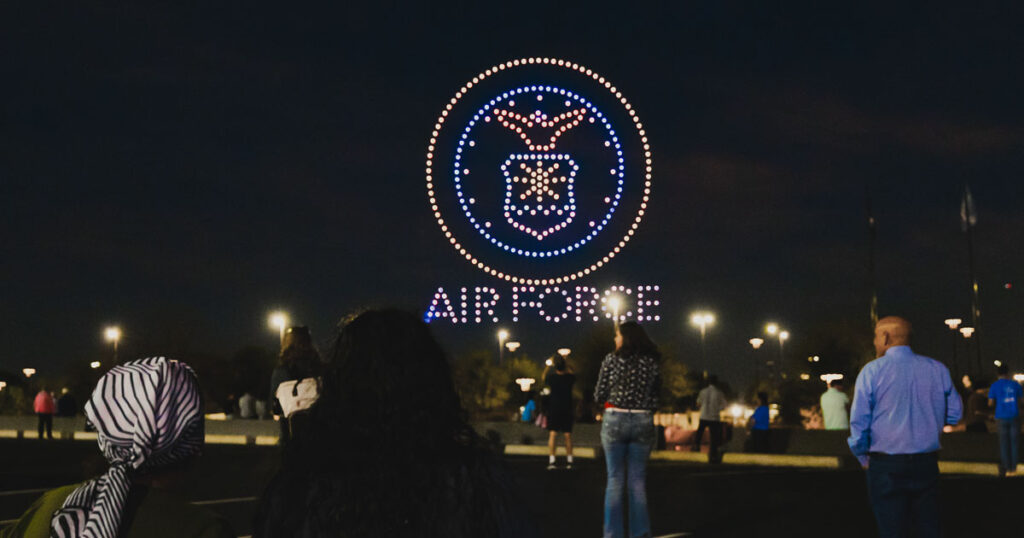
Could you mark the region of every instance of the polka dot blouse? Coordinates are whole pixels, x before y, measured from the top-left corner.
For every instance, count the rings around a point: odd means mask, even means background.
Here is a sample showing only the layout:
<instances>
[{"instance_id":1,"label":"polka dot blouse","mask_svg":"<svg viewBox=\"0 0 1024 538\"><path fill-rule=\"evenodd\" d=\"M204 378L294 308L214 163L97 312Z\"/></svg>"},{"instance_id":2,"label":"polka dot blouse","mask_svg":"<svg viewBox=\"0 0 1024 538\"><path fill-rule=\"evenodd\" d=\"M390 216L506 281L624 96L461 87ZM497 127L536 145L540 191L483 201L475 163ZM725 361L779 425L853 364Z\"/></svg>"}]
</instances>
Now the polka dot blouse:
<instances>
[{"instance_id":1,"label":"polka dot blouse","mask_svg":"<svg viewBox=\"0 0 1024 538\"><path fill-rule=\"evenodd\" d=\"M656 410L661 381L659 365L655 359L647 356L639 356L623 357L611 352L604 360L601 367L595 391L595 400L599 405L609 401L615 408Z\"/></svg>"}]
</instances>

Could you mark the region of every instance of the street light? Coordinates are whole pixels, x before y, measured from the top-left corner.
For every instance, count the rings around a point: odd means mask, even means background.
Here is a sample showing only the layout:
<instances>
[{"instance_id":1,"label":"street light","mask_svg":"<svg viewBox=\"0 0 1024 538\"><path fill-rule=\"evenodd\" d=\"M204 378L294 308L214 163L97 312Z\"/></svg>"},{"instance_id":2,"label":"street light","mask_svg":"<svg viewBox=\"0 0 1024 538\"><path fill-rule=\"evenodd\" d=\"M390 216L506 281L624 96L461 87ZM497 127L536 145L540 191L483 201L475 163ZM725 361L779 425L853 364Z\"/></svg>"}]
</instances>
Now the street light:
<instances>
[{"instance_id":1,"label":"street light","mask_svg":"<svg viewBox=\"0 0 1024 538\"><path fill-rule=\"evenodd\" d=\"M619 315L620 309L622 305L622 298L617 295L611 295L607 300L607 305L612 309L614 326L617 329L619 325Z\"/></svg>"},{"instance_id":2,"label":"street light","mask_svg":"<svg viewBox=\"0 0 1024 538\"><path fill-rule=\"evenodd\" d=\"M775 336L779 331L779 326L775 323L770 323L765 326L765 330L768 335Z\"/></svg>"},{"instance_id":3,"label":"street light","mask_svg":"<svg viewBox=\"0 0 1024 538\"><path fill-rule=\"evenodd\" d=\"M571 352L571 348L559 348L557 351L558 354L564 358L568 356Z\"/></svg>"},{"instance_id":4,"label":"street light","mask_svg":"<svg viewBox=\"0 0 1024 538\"><path fill-rule=\"evenodd\" d=\"M502 329L497 332L499 352L499 359L498 363L501 364L503 363L504 349L506 340L509 336L509 331Z\"/></svg>"},{"instance_id":5,"label":"street light","mask_svg":"<svg viewBox=\"0 0 1024 538\"><path fill-rule=\"evenodd\" d=\"M270 314L268 320L269 326L278 330L279 334L279 344L282 349L286 326L288 325L288 317L286 313L279 311Z\"/></svg>"},{"instance_id":6,"label":"street light","mask_svg":"<svg viewBox=\"0 0 1024 538\"><path fill-rule=\"evenodd\" d=\"M1024 382L1024 374L1013 374L1013 379L1019 383Z\"/></svg>"},{"instance_id":7,"label":"street light","mask_svg":"<svg viewBox=\"0 0 1024 538\"><path fill-rule=\"evenodd\" d=\"M107 342L111 342L113 346L113 361L116 365L118 361L118 345L122 335L121 329L117 326L110 326L104 329L104 337Z\"/></svg>"},{"instance_id":8,"label":"street light","mask_svg":"<svg viewBox=\"0 0 1024 538\"><path fill-rule=\"evenodd\" d=\"M749 341L754 350L758 349L764 344L764 340L760 338L751 338Z\"/></svg>"},{"instance_id":9,"label":"street light","mask_svg":"<svg viewBox=\"0 0 1024 538\"><path fill-rule=\"evenodd\" d=\"M22 372L26 378L31 378L35 373L36 375L36 369L34 368L23 368Z\"/></svg>"},{"instance_id":10,"label":"street light","mask_svg":"<svg viewBox=\"0 0 1024 538\"><path fill-rule=\"evenodd\" d=\"M102 364L98 361L94 361L90 363L90 368L94 369L98 369L101 365Z\"/></svg>"},{"instance_id":11,"label":"street light","mask_svg":"<svg viewBox=\"0 0 1024 538\"><path fill-rule=\"evenodd\" d=\"M998 367L1002 366L1002 362L999 360L994 360L993 363L996 367Z\"/></svg>"},{"instance_id":12,"label":"street light","mask_svg":"<svg viewBox=\"0 0 1024 538\"><path fill-rule=\"evenodd\" d=\"M520 386L522 392L529 392L530 388L537 381L533 378L518 378L514 381Z\"/></svg>"},{"instance_id":13,"label":"street light","mask_svg":"<svg viewBox=\"0 0 1024 538\"><path fill-rule=\"evenodd\" d=\"M964 338L971 338L975 330L973 327L961 327L959 330L961 334L962 334Z\"/></svg>"},{"instance_id":14,"label":"street light","mask_svg":"<svg viewBox=\"0 0 1024 538\"><path fill-rule=\"evenodd\" d=\"M706 356L706 347L705 343L706 337L706 328L714 323L715 319L714 315L708 312L697 312L692 315L690 320L692 325L700 328L700 339L702 364L705 368L707 367Z\"/></svg>"},{"instance_id":15,"label":"street light","mask_svg":"<svg viewBox=\"0 0 1024 538\"><path fill-rule=\"evenodd\" d=\"M834 380L840 380L844 378L844 374L832 373L827 374L822 374L820 377L821 380L826 383L827 387Z\"/></svg>"},{"instance_id":16,"label":"street light","mask_svg":"<svg viewBox=\"0 0 1024 538\"><path fill-rule=\"evenodd\" d=\"M0 391L1 391L6 387L7 383L3 381L0 381Z\"/></svg>"},{"instance_id":17,"label":"street light","mask_svg":"<svg viewBox=\"0 0 1024 538\"><path fill-rule=\"evenodd\" d=\"M505 347L510 351L508 352L514 353L520 346L521 348L521 342L511 341L505 344Z\"/></svg>"}]
</instances>

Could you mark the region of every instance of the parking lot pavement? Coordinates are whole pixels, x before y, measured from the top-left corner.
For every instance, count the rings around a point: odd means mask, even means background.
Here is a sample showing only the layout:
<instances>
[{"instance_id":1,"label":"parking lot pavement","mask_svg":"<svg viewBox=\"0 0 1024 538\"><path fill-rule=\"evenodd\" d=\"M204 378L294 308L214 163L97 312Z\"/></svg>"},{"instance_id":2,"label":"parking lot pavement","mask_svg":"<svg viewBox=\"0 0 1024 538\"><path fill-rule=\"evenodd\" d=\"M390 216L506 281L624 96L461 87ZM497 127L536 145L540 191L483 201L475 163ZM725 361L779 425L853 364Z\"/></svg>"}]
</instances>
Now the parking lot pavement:
<instances>
[{"instance_id":1,"label":"parking lot pavement","mask_svg":"<svg viewBox=\"0 0 1024 538\"><path fill-rule=\"evenodd\" d=\"M738 465L716 466L692 462L652 461L648 473L648 498L655 536L729 537L734 536L818 536L826 531L830 536L863 538L875 535L862 474L859 470L807 469ZM537 457L513 456L505 458L528 505L530 515L540 523L544 536L553 538L600 537L605 474L602 460L579 459L574 470L545 471L546 461ZM94 443L68 441L0 440L0 458L6 463L0 470L0 522L15 519L42 491L55 486L78 482L101 471L103 464ZM209 446L194 470L194 479L184 495L223 515L241 536L251 534L251 518L263 486L275 470L278 454L274 446ZM992 514L1015 514L1018 500L1024 497L1024 478L1000 480L985 476L943 475L941 482L944 524L949 537L1014 533L1019 525L1010 519L996 519Z\"/></svg>"}]
</instances>

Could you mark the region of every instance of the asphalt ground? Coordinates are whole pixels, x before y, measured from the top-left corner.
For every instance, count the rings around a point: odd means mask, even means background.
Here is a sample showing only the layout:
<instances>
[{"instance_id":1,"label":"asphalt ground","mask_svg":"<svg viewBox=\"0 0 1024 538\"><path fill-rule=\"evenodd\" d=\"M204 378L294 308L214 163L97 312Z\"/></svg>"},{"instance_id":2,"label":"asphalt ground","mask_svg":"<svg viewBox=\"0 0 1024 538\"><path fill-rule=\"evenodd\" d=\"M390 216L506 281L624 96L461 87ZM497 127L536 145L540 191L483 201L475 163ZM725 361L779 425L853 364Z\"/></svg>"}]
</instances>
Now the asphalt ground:
<instances>
[{"instance_id":1,"label":"asphalt ground","mask_svg":"<svg viewBox=\"0 0 1024 538\"><path fill-rule=\"evenodd\" d=\"M728 465L712 467L706 464L678 462L651 462L648 474L649 507L655 536L668 536L681 533L696 537L764 536L876 537L861 470L808 469ZM605 474L602 460L578 460L574 470L547 471L544 457L506 457L508 463L546 538L600 537ZM16 519L43 490L80 481L103 470L104 464L94 442L70 441L0 440L0 522ZM275 470L279 455L276 447L208 445L183 495L223 515L241 537L251 533L251 518L264 484ZM943 522L947 537L969 537L993 535L1020 536L1019 503L1024 497L1024 480L962 475L943 475L940 482Z\"/></svg>"}]
</instances>

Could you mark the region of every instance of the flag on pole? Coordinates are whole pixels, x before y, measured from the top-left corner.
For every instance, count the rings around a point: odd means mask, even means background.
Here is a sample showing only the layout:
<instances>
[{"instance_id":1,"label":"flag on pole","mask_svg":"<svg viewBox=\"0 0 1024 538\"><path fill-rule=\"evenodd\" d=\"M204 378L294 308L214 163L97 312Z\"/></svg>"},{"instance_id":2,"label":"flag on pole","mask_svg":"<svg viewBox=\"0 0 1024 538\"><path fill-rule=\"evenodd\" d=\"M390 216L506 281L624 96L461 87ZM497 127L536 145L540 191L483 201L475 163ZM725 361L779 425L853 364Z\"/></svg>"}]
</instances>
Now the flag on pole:
<instances>
[{"instance_id":1,"label":"flag on pole","mask_svg":"<svg viewBox=\"0 0 1024 538\"><path fill-rule=\"evenodd\" d=\"M965 186L965 192L961 204L960 213L962 230L966 232L969 228L973 228L977 224L977 219L972 195L969 186Z\"/></svg>"}]
</instances>

